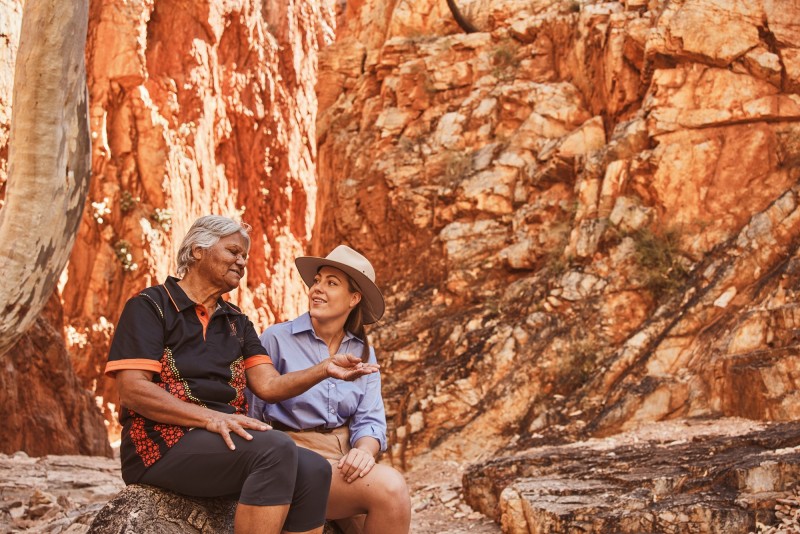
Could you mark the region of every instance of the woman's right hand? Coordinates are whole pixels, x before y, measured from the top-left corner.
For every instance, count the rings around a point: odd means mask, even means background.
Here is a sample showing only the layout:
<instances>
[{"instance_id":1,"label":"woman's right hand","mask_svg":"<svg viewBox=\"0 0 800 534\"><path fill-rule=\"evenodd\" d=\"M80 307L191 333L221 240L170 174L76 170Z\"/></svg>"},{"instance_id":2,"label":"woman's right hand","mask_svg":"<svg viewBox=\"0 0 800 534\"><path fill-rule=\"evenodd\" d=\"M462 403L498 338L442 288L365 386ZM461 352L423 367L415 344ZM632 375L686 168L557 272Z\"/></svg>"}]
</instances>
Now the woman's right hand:
<instances>
[{"instance_id":1,"label":"woman's right hand","mask_svg":"<svg viewBox=\"0 0 800 534\"><path fill-rule=\"evenodd\" d=\"M248 429L263 431L270 430L272 427L263 422L253 418L242 415L234 414L228 414L212 411L205 426L205 430L220 434L227 445L231 450L235 450L235 445L232 440L230 434L234 433L247 440L253 440L252 435L245 430Z\"/></svg>"},{"instance_id":2,"label":"woman's right hand","mask_svg":"<svg viewBox=\"0 0 800 534\"><path fill-rule=\"evenodd\" d=\"M229 434L234 433L250 441L252 437L245 429L264 431L272 428L264 422L242 415L229 414L218 412L196 404L179 399L152 382L153 372L140 370L120 370L116 376L121 405L147 418L160 423L202 428L220 434L230 449L234 450L235 446Z\"/></svg>"},{"instance_id":3,"label":"woman's right hand","mask_svg":"<svg viewBox=\"0 0 800 534\"><path fill-rule=\"evenodd\" d=\"M374 373L379 371L379 365L375 364L362 362L360 357L350 354L335 354L328 359L325 370L327 376L347 381L352 381L362 376Z\"/></svg>"}]
</instances>

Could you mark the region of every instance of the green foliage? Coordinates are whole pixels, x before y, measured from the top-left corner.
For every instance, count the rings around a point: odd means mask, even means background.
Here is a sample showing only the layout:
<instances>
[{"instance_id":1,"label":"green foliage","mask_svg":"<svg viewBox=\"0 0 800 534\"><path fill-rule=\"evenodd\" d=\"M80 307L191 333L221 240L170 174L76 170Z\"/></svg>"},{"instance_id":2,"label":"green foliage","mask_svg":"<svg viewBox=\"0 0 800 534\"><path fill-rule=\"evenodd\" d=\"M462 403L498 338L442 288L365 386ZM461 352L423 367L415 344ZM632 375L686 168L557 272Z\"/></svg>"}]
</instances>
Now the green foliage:
<instances>
[{"instance_id":1,"label":"green foliage","mask_svg":"<svg viewBox=\"0 0 800 534\"><path fill-rule=\"evenodd\" d=\"M580 332L572 336L572 340L566 347L557 351L558 365L553 381L557 391L562 394L570 394L585 384L592 376L596 370L601 350L600 343L590 335L586 336L585 332Z\"/></svg>"},{"instance_id":2,"label":"green foliage","mask_svg":"<svg viewBox=\"0 0 800 534\"><path fill-rule=\"evenodd\" d=\"M517 55L517 48L512 40L507 40L498 44L494 49L492 53L492 63L494 67L493 73L495 77L502 79L510 79L514 77L516 71L519 67L521 62Z\"/></svg>"},{"instance_id":3,"label":"green foliage","mask_svg":"<svg viewBox=\"0 0 800 534\"><path fill-rule=\"evenodd\" d=\"M116 242L113 246L116 257L122 265L125 272L132 272L138 270L138 264L133 261L132 251L132 245L128 241L123 239Z\"/></svg>"},{"instance_id":4,"label":"green foliage","mask_svg":"<svg viewBox=\"0 0 800 534\"><path fill-rule=\"evenodd\" d=\"M153 220L162 227L165 232L169 232L171 230L172 218L173 214L171 209L166 209L156 208L150 217Z\"/></svg>"},{"instance_id":5,"label":"green foliage","mask_svg":"<svg viewBox=\"0 0 800 534\"><path fill-rule=\"evenodd\" d=\"M128 191L126 190L121 193L120 202L120 208L122 213L126 213L133 209L140 201L140 197L135 197Z\"/></svg>"},{"instance_id":6,"label":"green foliage","mask_svg":"<svg viewBox=\"0 0 800 534\"><path fill-rule=\"evenodd\" d=\"M472 153L468 151L451 151L445 161L445 177L448 183L455 185L468 175L472 171L473 159Z\"/></svg>"},{"instance_id":7,"label":"green foliage","mask_svg":"<svg viewBox=\"0 0 800 534\"><path fill-rule=\"evenodd\" d=\"M648 228L643 228L631 234L635 247L635 260L643 275L643 281L646 288L651 291L656 298L673 296L687 280L689 273L686 267L679 247L680 233L676 228L669 228L657 233Z\"/></svg>"}]
</instances>

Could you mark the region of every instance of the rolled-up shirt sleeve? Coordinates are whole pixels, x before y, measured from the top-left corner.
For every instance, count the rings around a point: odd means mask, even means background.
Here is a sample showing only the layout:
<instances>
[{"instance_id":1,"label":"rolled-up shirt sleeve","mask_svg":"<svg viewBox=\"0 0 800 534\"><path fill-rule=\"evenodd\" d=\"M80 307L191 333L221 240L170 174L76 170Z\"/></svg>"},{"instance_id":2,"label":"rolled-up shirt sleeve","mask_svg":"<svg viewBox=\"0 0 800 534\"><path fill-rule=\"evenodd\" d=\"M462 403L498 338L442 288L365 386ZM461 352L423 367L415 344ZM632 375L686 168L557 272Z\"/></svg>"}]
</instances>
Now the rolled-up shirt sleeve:
<instances>
[{"instance_id":1,"label":"rolled-up shirt sleeve","mask_svg":"<svg viewBox=\"0 0 800 534\"><path fill-rule=\"evenodd\" d=\"M364 396L359 404L355 413L351 416L349 425L351 434L350 439L351 446L355 446L355 444L360 438L369 436L375 438L380 444L380 450L385 451L387 447L386 434L386 421L384 405L381 393L381 382L380 373L374 373L361 378L367 382ZM370 346L370 362L375 363L376 359L374 351Z\"/></svg>"},{"instance_id":2,"label":"rolled-up shirt sleeve","mask_svg":"<svg viewBox=\"0 0 800 534\"><path fill-rule=\"evenodd\" d=\"M162 365L161 361L164 351L164 328L163 321L154 305L148 301L146 297L140 295L129 299L124 308L114 334L105 371L106 375L112 377L120 370L142 370L160 373Z\"/></svg>"}]
</instances>

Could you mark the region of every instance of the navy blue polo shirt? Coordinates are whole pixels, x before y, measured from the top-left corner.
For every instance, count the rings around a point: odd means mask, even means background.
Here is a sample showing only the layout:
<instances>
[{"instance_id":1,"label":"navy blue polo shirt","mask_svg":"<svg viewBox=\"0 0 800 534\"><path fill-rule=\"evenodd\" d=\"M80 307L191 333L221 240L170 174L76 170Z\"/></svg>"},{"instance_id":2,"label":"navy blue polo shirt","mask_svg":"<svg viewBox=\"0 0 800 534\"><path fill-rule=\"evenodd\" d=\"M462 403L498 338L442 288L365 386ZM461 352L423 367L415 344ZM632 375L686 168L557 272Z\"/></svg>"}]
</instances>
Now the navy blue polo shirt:
<instances>
[{"instance_id":1,"label":"navy blue polo shirt","mask_svg":"<svg viewBox=\"0 0 800 534\"><path fill-rule=\"evenodd\" d=\"M238 308L218 298L216 309L210 313L203 305L193 302L180 287L176 278L168 277L164 284L147 288L126 303L114 334L105 371L106 375L113 377L116 371L134 369L154 372L153 381L167 392L186 402L191 402L220 412L246 414L247 406L244 395L246 383L245 369L259 364L272 363L260 341L250 320ZM120 421L123 426L121 453L123 477L126 483L137 482L148 466L156 463L190 428L154 422L121 405Z\"/></svg>"}]
</instances>

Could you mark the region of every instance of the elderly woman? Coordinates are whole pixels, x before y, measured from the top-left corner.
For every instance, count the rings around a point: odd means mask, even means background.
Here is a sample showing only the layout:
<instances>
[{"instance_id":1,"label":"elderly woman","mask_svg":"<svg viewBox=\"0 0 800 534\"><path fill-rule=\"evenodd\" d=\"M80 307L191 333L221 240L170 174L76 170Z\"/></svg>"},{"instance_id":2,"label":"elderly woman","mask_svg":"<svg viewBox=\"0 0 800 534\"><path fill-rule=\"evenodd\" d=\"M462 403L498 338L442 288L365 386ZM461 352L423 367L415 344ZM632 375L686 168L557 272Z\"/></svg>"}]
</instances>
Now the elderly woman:
<instances>
[{"instance_id":1,"label":"elderly woman","mask_svg":"<svg viewBox=\"0 0 800 534\"><path fill-rule=\"evenodd\" d=\"M333 473L326 517L335 520L346 533L363 532L370 534L408 534L410 525L410 499L404 477L392 467L375 463L376 454L386 449L386 422L379 374L370 374L348 383L333 375L303 393L289 399L253 391L258 398L252 398L250 414L287 433L300 446L317 452L332 461ZM271 326L259 338L274 364L267 372L288 376L319 365L331 357L340 357L347 353L359 354L363 362L375 364L377 359L365 332L365 325L376 322L383 314L385 306L380 290L376 285L374 268L364 256L347 246L340 245L325 258L308 256L296 258L296 265L302 278L308 286L309 312L291 321Z\"/></svg>"},{"instance_id":2,"label":"elderly woman","mask_svg":"<svg viewBox=\"0 0 800 534\"><path fill-rule=\"evenodd\" d=\"M121 451L122 475L125 482L149 484L188 495L202 497L239 496L234 522L235 533L322 532L331 474L329 464L317 454L297 447L286 435L246 415L245 385L264 397L287 399L330 377L351 381L376 371L378 366L363 364L357 357L341 355L320 360L317 366L278 377L248 318L237 308L220 297L238 286L245 270L249 246L248 226L220 216L205 216L194 222L178 251L178 278L169 277L162 285L147 288L127 302L116 329L105 373L116 378L120 399L120 418L123 428Z\"/></svg>"}]
</instances>

